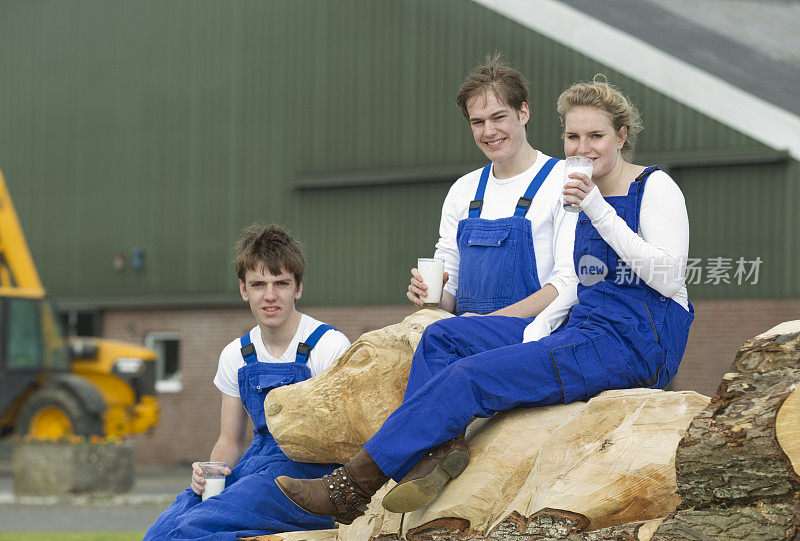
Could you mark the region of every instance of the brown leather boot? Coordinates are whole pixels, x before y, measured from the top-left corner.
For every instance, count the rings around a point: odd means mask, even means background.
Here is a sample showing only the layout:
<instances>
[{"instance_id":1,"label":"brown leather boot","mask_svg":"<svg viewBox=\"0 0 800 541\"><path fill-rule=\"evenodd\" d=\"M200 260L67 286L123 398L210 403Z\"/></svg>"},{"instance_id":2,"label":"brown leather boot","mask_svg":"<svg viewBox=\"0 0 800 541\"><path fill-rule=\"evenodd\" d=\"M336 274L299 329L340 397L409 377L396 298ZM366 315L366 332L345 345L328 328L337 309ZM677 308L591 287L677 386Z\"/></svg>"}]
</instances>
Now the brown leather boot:
<instances>
[{"instance_id":1,"label":"brown leather boot","mask_svg":"<svg viewBox=\"0 0 800 541\"><path fill-rule=\"evenodd\" d=\"M399 513L410 512L430 504L437 496L448 481L460 475L469 463L468 451L463 432L459 436L435 447L413 467L401 481L387 493L382 502L383 507L389 511Z\"/></svg>"},{"instance_id":2,"label":"brown leather boot","mask_svg":"<svg viewBox=\"0 0 800 541\"><path fill-rule=\"evenodd\" d=\"M294 479L287 476L279 476L275 481L282 492L294 503L311 514L332 516L338 523L349 524L356 518L364 514L373 495L388 479L367 452L362 449L348 463L319 479Z\"/></svg>"}]
</instances>

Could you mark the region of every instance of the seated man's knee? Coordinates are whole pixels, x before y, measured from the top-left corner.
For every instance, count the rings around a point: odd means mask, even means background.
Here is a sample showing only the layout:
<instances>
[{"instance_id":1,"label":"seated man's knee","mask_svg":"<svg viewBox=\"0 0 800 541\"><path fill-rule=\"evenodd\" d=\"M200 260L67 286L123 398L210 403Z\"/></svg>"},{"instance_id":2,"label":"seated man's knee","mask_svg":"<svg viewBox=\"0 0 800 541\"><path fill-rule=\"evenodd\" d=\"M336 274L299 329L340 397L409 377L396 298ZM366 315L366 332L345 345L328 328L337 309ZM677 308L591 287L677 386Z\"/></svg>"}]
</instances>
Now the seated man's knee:
<instances>
[{"instance_id":1,"label":"seated man's knee","mask_svg":"<svg viewBox=\"0 0 800 541\"><path fill-rule=\"evenodd\" d=\"M445 324L451 319L456 319L454 318L449 318L444 320L440 320L430 324L424 330L420 341L420 345L425 344L429 344L441 341L444 336L449 333L449 326Z\"/></svg>"},{"instance_id":2,"label":"seated man's knee","mask_svg":"<svg viewBox=\"0 0 800 541\"><path fill-rule=\"evenodd\" d=\"M471 323L467 318L457 317L447 317L449 318L442 319L430 324L422 335L428 334L432 336L443 336L455 333L463 333L467 325Z\"/></svg>"}]
</instances>

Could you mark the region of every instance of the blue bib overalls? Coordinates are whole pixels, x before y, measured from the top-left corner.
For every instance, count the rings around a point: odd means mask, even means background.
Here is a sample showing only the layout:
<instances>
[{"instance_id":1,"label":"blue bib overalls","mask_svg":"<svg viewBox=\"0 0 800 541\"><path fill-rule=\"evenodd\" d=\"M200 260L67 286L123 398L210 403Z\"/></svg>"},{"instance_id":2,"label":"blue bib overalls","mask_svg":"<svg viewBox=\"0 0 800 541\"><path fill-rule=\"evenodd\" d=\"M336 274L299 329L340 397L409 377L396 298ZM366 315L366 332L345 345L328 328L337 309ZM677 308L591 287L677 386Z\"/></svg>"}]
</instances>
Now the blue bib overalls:
<instances>
[{"instance_id":1,"label":"blue bib overalls","mask_svg":"<svg viewBox=\"0 0 800 541\"><path fill-rule=\"evenodd\" d=\"M536 265L531 222L525 217L536 193L557 162L557 158L550 158L540 169L518 202L513 216L491 220L480 218L484 194L492 164L488 164L483 168L474 200L470 204L468 217L459 222L456 239L459 251L459 276L455 310L456 316L467 312L486 314L520 301L541 288Z\"/></svg>"},{"instance_id":2,"label":"blue bib overalls","mask_svg":"<svg viewBox=\"0 0 800 541\"><path fill-rule=\"evenodd\" d=\"M274 482L275 477L283 475L299 478L314 478L331 473L336 465L299 463L290 460L280 449L267 429L264 407L265 396L271 389L308 379L312 375L307 365L308 355L324 332L334 327L321 324L304 342L299 344L295 361L290 363L258 362L249 332L240 338L245 365L237 371L240 397L255 426L253 441L226 479L226 489L220 494L204 501L189 488L178 496L171 506L161 515L145 536L144 540L224 540L298 530L328 529L334 527L332 517L311 515L298 507L285 497Z\"/></svg>"},{"instance_id":3,"label":"blue bib overalls","mask_svg":"<svg viewBox=\"0 0 800 541\"><path fill-rule=\"evenodd\" d=\"M662 296L624 268L615 251L605 242L586 216L582 214L576 224L574 258L577 275L595 272L596 284L577 287L579 302L573 307L566 322L551 335L534 342L522 343L524 329L534 319L496 316L450 318L430 325L425 331L415 352L403 403L386 421L364 447L384 473L398 480L431 448L458 435L474 416L485 417L516 407L544 406L586 400L605 390L638 387L663 388L675 374L684 352L693 315L673 300ZM647 176L655 168L649 168L631 185L627 196L605 198L633 231L637 231L642 195Z\"/></svg>"}]
</instances>

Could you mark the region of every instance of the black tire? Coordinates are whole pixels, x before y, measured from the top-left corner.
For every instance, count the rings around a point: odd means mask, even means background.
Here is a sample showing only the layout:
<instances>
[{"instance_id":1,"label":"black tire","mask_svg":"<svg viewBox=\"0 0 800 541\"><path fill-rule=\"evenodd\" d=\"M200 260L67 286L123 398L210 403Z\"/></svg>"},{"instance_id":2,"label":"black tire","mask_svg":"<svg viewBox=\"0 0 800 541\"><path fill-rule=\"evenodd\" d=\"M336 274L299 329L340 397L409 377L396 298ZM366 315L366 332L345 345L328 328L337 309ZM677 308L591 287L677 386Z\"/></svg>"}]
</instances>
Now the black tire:
<instances>
[{"instance_id":1,"label":"black tire","mask_svg":"<svg viewBox=\"0 0 800 541\"><path fill-rule=\"evenodd\" d=\"M72 431L73 435L88 437L94 435L104 436L104 424L102 418L89 412L77 398L67 390L57 387L44 387L36 392L25 402L21 408L15 424L15 434L21 436L29 435L31 423L38 411L46 407L55 407L65 414L69 419L72 425Z\"/></svg>"}]
</instances>

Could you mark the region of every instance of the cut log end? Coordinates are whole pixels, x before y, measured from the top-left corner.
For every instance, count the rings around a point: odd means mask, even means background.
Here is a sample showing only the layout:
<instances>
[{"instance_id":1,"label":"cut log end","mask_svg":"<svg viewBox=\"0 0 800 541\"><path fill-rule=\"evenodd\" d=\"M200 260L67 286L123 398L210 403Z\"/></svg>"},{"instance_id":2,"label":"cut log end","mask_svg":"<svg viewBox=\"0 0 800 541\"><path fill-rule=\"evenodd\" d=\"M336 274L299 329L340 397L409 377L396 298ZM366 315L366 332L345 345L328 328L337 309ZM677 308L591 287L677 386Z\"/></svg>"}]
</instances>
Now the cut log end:
<instances>
[{"instance_id":1,"label":"cut log end","mask_svg":"<svg viewBox=\"0 0 800 541\"><path fill-rule=\"evenodd\" d=\"M411 529L406 532L405 538L409 541L431 541L439 539L452 539L456 538L465 539L473 538L480 535L481 533L470 529L470 524L468 520L456 517L442 517L423 525Z\"/></svg>"},{"instance_id":2,"label":"cut log end","mask_svg":"<svg viewBox=\"0 0 800 541\"><path fill-rule=\"evenodd\" d=\"M776 437L781 448L788 458L795 473L799 474L798 467L800 467L800 389L795 389L784 401L780 408L776 417L775 426Z\"/></svg>"}]
</instances>

